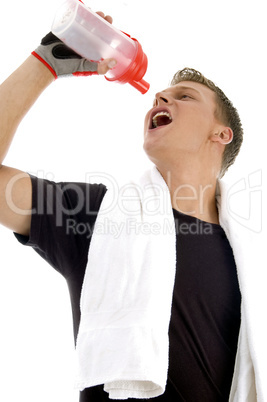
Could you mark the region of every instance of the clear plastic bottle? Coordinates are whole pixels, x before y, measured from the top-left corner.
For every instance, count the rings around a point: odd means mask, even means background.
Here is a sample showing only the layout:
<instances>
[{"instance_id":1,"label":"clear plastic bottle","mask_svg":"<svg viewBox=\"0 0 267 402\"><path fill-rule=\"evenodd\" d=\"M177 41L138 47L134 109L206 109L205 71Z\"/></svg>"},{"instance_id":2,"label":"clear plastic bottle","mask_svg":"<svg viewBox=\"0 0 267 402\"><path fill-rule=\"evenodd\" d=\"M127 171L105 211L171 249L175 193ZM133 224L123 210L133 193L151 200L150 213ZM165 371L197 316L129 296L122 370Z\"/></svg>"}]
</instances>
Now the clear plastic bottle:
<instances>
[{"instance_id":1,"label":"clear plastic bottle","mask_svg":"<svg viewBox=\"0 0 267 402\"><path fill-rule=\"evenodd\" d=\"M105 77L107 80L122 83L129 83L142 93L146 93L149 88L149 84L142 79L147 69L147 57L143 51L141 45L137 40L122 32L95 13L78 0L66 0L59 9L52 24L52 32L68 46L83 57L93 61L98 61L108 58L113 58L117 60L116 66L110 70Z\"/></svg>"}]
</instances>

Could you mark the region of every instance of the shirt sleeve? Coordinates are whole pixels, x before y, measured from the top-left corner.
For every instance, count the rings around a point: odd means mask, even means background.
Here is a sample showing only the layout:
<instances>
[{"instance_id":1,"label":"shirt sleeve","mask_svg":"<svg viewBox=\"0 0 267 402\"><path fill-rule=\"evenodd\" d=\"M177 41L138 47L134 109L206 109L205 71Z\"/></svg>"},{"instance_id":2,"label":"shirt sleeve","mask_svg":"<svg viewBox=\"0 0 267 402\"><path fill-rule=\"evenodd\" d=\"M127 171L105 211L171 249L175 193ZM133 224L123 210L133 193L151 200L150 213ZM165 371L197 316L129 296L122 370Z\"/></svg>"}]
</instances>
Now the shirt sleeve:
<instances>
[{"instance_id":1,"label":"shirt sleeve","mask_svg":"<svg viewBox=\"0 0 267 402\"><path fill-rule=\"evenodd\" d=\"M106 187L102 184L74 183L57 183L31 176L32 184L32 216L30 236L26 237L15 233L16 238L24 245L30 246L55 269L59 272L67 279L74 269L82 264L86 265L89 246L94 225L102 200L106 191Z\"/></svg>"}]
</instances>

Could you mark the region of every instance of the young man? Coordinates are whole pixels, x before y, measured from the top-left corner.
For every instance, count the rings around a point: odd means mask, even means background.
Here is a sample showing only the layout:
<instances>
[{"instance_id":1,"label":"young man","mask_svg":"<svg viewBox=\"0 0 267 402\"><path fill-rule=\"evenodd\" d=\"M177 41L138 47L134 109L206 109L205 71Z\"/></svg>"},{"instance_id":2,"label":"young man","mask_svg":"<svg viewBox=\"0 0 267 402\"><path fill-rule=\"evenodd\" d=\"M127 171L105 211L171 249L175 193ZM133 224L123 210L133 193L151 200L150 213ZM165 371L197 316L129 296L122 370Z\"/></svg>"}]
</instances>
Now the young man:
<instances>
[{"instance_id":1,"label":"young man","mask_svg":"<svg viewBox=\"0 0 267 402\"><path fill-rule=\"evenodd\" d=\"M169 356L167 382L161 391L153 394L153 390L129 394L131 400L146 400L147 396L159 401L256 401L256 388L259 397L263 398L261 371L256 366L252 353L246 326L250 325L246 310L241 320L241 294L236 269L242 277L235 244L230 225L224 217L225 212L217 196L219 179L233 162L242 143L242 128L237 112L221 90L195 70L185 69L176 74L170 87L156 94L153 107L146 115L144 127L144 150L156 167L148 186L167 184L172 218L175 223L175 243L168 250L168 236L140 237L145 245L138 256L134 254L134 238L130 236L126 240L106 238L99 242L87 233L79 234L70 228L81 223L92 233L97 231L97 216L110 190L101 184L54 183L36 178L12 168L0 165L0 222L15 232L21 243L32 247L67 279L72 303L75 340L81 328L80 304L82 289L86 300L87 280L97 286L102 278L91 279L90 270L98 264L91 259L101 260L98 272L105 269L102 262L107 260L112 269L106 274L116 275L118 263L131 265L131 259L141 268L136 287L137 293L143 286L143 271L148 272L149 280L146 288L132 298L136 304L150 292L150 281L158 271L164 288L164 278L169 275L168 254L175 253L176 271L173 286L168 285L168 296L158 287L159 294L151 298L158 307L156 314L171 296L171 306L167 303L166 311L171 308L170 320L162 319L167 324L169 341ZM80 59L49 33L40 46L1 86L0 150L2 163L19 123L38 97L56 76L78 72L85 74L95 73L104 74L114 65L114 60L105 60L98 65ZM80 402L109 401L109 393L103 390L103 382L95 380L93 385L81 386ZM79 342L78 347L81 363L81 379L88 368L83 353L93 353ZM133 378L123 378L123 372L130 371L138 352L133 346L133 355L122 371L122 383ZM105 284L96 289L100 304L110 291ZM118 283L118 288L125 290L123 298L127 299L129 280L126 275L124 284ZM12 203L17 209L11 208L6 192L12 182ZM123 367L123 363L114 356L107 364ZM151 352L154 359L161 347L161 340ZM122 355L133 345L128 337ZM100 358L91 369L97 372L102 363ZM121 214L114 208L119 218L110 215L119 226ZM105 344L108 340L103 336L103 349L100 354L107 351ZM91 348L98 349L100 335ZM136 379L149 383L151 378L145 377ZM122 345L120 332L125 333L122 327L117 336ZM160 221L153 217L154 228ZM152 324L153 331L162 331ZM141 209L146 207L140 197ZM147 356L144 348L140 358ZM138 315L132 321L143 320ZM97 244L103 252L96 252ZM116 292L112 287L111 294L115 297ZM90 365L93 358L87 358ZM107 275L102 280L108 282Z\"/></svg>"}]
</instances>

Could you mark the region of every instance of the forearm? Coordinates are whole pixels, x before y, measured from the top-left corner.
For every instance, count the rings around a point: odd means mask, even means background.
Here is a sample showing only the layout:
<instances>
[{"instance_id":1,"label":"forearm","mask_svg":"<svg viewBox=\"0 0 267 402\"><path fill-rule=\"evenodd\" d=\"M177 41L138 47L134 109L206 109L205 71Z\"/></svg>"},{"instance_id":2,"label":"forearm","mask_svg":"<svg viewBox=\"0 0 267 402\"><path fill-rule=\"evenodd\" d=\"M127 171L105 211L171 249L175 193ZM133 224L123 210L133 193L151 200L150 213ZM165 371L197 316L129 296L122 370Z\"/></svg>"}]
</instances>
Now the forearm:
<instances>
[{"instance_id":1,"label":"forearm","mask_svg":"<svg viewBox=\"0 0 267 402\"><path fill-rule=\"evenodd\" d=\"M15 72L4 81L0 87L0 165L1 165L8 150L18 126L25 115L46 87L55 79L51 72L38 60L34 56L30 56Z\"/></svg>"}]
</instances>

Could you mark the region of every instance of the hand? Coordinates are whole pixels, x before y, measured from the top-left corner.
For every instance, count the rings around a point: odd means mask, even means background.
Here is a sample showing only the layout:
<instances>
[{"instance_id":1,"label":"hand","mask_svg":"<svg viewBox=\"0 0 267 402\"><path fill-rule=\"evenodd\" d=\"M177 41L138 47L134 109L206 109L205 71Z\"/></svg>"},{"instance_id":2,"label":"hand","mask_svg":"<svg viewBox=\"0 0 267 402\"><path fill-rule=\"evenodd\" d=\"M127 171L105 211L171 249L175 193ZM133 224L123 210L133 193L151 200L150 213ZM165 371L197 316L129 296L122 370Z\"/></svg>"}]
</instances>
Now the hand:
<instances>
[{"instance_id":1,"label":"hand","mask_svg":"<svg viewBox=\"0 0 267 402\"><path fill-rule=\"evenodd\" d=\"M101 75L106 73L116 65L116 60L111 58L103 60L98 63L87 60L79 55L67 46L51 32L43 38L40 45L32 54L40 60L51 72L55 78L66 75L85 76L97 74ZM105 16L104 13L100 11L96 13L107 21L107 22L112 23L112 16Z\"/></svg>"}]
</instances>

